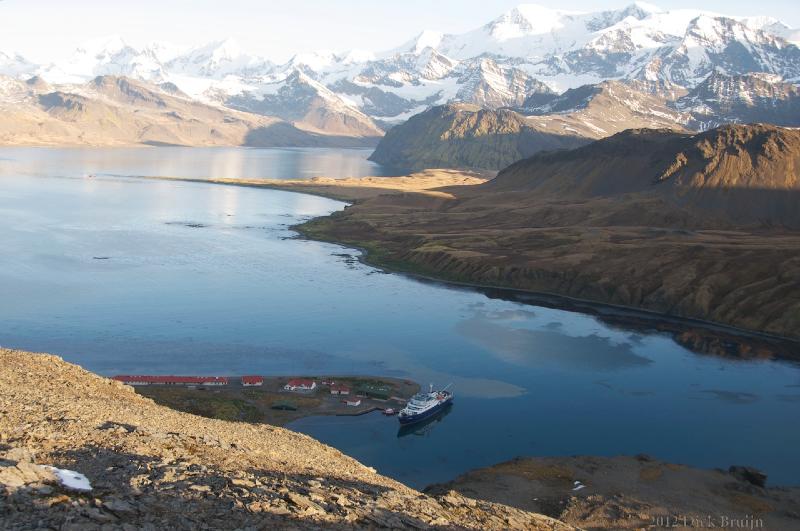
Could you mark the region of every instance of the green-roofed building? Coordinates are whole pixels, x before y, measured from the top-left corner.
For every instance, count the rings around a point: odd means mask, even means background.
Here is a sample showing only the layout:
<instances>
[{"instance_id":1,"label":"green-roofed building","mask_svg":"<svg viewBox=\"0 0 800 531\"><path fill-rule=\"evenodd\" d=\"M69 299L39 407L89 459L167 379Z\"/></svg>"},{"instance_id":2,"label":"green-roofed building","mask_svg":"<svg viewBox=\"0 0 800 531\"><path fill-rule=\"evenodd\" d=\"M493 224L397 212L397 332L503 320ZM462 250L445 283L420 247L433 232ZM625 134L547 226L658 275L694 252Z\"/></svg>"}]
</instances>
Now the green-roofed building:
<instances>
[{"instance_id":1,"label":"green-roofed building","mask_svg":"<svg viewBox=\"0 0 800 531\"><path fill-rule=\"evenodd\" d=\"M363 383L357 386L355 394L383 400L388 400L391 396L391 388L387 385Z\"/></svg>"}]
</instances>

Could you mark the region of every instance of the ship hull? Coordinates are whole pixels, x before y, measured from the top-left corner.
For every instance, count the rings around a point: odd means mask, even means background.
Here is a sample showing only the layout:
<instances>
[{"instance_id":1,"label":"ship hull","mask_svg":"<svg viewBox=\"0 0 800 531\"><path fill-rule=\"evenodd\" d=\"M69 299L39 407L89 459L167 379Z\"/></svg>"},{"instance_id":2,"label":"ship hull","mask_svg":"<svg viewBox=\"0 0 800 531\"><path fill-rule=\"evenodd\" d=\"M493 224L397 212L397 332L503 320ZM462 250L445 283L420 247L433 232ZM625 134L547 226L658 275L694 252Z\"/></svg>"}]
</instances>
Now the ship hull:
<instances>
[{"instance_id":1,"label":"ship hull","mask_svg":"<svg viewBox=\"0 0 800 531\"><path fill-rule=\"evenodd\" d=\"M398 418L401 425L406 425L416 423L424 420L432 416L441 411L452 403L452 395L445 400L442 401L435 406L425 411L418 414L407 416L399 416Z\"/></svg>"}]
</instances>

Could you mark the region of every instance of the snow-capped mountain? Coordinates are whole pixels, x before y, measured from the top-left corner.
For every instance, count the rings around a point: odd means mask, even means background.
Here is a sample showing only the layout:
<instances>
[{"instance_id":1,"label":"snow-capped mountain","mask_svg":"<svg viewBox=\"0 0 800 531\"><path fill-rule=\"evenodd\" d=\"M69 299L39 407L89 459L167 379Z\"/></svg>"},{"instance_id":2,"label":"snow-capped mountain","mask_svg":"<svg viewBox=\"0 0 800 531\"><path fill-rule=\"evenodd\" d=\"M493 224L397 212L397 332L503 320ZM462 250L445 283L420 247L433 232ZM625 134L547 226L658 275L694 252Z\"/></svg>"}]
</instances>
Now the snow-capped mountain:
<instances>
[{"instance_id":1,"label":"snow-capped mountain","mask_svg":"<svg viewBox=\"0 0 800 531\"><path fill-rule=\"evenodd\" d=\"M162 62L153 49L148 48L138 49L128 45L120 36L112 36L86 42L77 49L67 61L56 64L44 65L38 69L38 74L49 82L56 83L80 83L101 75L110 75L125 76L143 80L154 81L165 80L166 76Z\"/></svg>"},{"instance_id":2,"label":"snow-capped mountain","mask_svg":"<svg viewBox=\"0 0 800 531\"><path fill-rule=\"evenodd\" d=\"M676 100L674 107L687 112L691 112L696 122L695 127L699 129L708 129L727 123L768 122L778 125L797 126L800 115L800 87L794 84L781 82L775 75L759 74L737 75L731 76L718 73L714 73L684 96Z\"/></svg>"},{"instance_id":3,"label":"snow-capped mountain","mask_svg":"<svg viewBox=\"0 0 800 531\"><path fill-rule=\"evenodd\" d=\"M800 49L782 37L748 25L747 20L738 21L731 18L702 15L692 20L686 30L684 37L674 46L661 49L653 57L650 63L643 68L643 78L667 81L692 88L701 83L712 73L719 72L729 75L743 75L756 72L768 73L783 79L800 79Z\"/></svg>"},{"instance_id":4,"label":"snow-capped mountain","mask_svg":"<svg viewBox=\"0 0 800 531\"><path fill-rule=\"evenodd\" d=\"M191 49L168 60L163 67L172 74L200 78L222 79L226 76L231 75L243 77L249 77L261 75L268 75L275 66L266 59L243 52L234 39L227 39L219 42L214 42Z\"/></svg>"},{"instance_id":5,"label":"snow-capped mountain","mask_svg":"<svg viewBox=\"0 0 800 531\"><path fill-rule=\"evenodd\" d=\"M240 94L229 97L225 102L227 106L252 113L277 117L293 123L301 122L320 131L330 134L356 134L360 136L380 136L382 131L367 115L356 109L352 102L347 101L323 85L309 77L297 68L286 78L275 82L262 84L256 91L250 92L245 90Z\"/></svg>"},{"instance_id":6,"label":"snow-capped mountain","mask_svg":"<svg viewBox=\"0 0 800 531\"><path fill-rule=\"evenodd\" d=\"M529 98L535 95L542 96L555 96L555 92L551 90L548 86L532 77L522 70L518 68L502 65L489 58L483 58L463 63L464 67L460 69L463 73L458 79L460 88L455 98L460 101L474 103L486 108L519 107Z\"/></svg>"},{"instance_id":7,"label":"snow-capped mountain","mask_svg":"<svg viewBox=\"0 0 800 531\"><path fill-rule=\"evenodd\" d=\"M37 67L36 65L30 62L20 55L15 53L5 53L0 50L0 75L3 75L13 77L20 77L32 75L36 71Z\"/></svg>"},{"instance_id":8,"label":"snow-capped mountain","mask_svg":"<svg viewBox=\"0 0 800 531\"><path fill-rule=\"evenodd\" d=\"M647 4L635 3L623 9L586 13L556 10L534 5L520 5L479 28L463 34L451 35L426 30L399 47L362 62L345 62L333 53L302 63L304 73L354 102L358 108L383 122L399 122L431 105L459 101L475 103L488 108L518 106L535 93L544 95L539 104L547 101L549 91L561 91L607 80L638 80L650 82L661 91L684 92L693 88L715 71L729 75L744 75L756 72L770 73L789 83L800 80L800 49L796 46L800 33L770 17L728 17L696 10L665 11ZM280 76L287 66L295 67L300 60L288 65L276 67L273 76Z\"/></svg>"},{"instance_id":9,"label":"snow-capped mountain","mask_svg":"<svg viewBox=\"0 0 800 531\"><path fill-rule=\"evenodd\" d=\"M384 52L354 50L345 52L325 51L298 54L283 65L244 51L231 39L189 48L159 42L137 47L116 36L83 44L67 61L48 65L33 65L13 54L0 54L0 72L19 78L37 73L49 83L80 83L101 75L125 76L159 84L170 83L183 95L211 104L286 115L311 112L310 102L327 115L320 123L332 123L329 116L336 115L370 128L398 123L431 106L452 102L469 102L488 108L511 107L541 107L563 91L610 80L647 82L638 87L671 100L702 85L711 75L738 76L769 74L776 82L793 83L800 81L800 32L771 17L734 17L687 9L666 11L651 5L637 2L621 9L592 12L572 12L528 4L520 5L478 28L459 35L425 30L400 46Z\"/></svg>"}]
</instances>

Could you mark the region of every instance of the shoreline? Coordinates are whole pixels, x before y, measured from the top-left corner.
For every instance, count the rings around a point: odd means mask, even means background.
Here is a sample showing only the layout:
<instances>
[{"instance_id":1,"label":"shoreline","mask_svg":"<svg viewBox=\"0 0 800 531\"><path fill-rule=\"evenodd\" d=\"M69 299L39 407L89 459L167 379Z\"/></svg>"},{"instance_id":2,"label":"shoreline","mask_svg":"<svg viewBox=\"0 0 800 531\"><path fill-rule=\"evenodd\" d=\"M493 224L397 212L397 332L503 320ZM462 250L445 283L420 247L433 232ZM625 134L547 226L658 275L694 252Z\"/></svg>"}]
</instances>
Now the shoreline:
<instances>
[{"instance_id":1,"label":"shoreline","mask_svg":"<svg viewBox=\"0 0 800 531\"><path fill-rule=\"evenodd\" d=\"M455 511L462 523L471 510L479 517L469 529L556 529L676 527L674 518L714 518L715 524L725 521L759 522L758 528L792 529L800 519L800 487L768 485L766 475L748 466L731 466L727 471L677 464L644 455L608 457L583 455L578 456L522 457L470 470L445 482L416 490L307 435L271 425L212 420L162 407L136 393L131 387L87 371L56 356L0 349L0 402L6 414L0 417L0 432L5 434L0 452L0 475L6 482L8 509L0 514L19 527L46 520L60 525L65 519L92 529L99 522L165 527L161 516L166 508L179 507L196 524L204 523L223 528L269 524L273 527L296 524L299 518L313 515L315 527L373 527L383 510L412 515L415 529L431 527L440 513L451 520ZM91 495L63 487L56 478L36 472L44 464L82 473L90 483ZM324 510L328 505L348 508L348 513Z\"/></svg>"},{"instance_id":2,"label":"shoreline","mask_svg":"<svg viewBox=\"0 0 800 531\"><path fill-rule=\"evenodd\" d=\"M669 328L660 327L655 325L673 325L675 330L688 332L699 329L713 333L751 340L761 340L785 345L792 350L791 355L780 359L791 361L800 361L800 340L701 319L668 315L651 310L583 299L552 293L533 291L505 286L474 283L432 276L410 270L401 269L396 265L369 258L373 255L367 248L350 243L310 236L304 230L302 226L321 218L315 218L306 222L288 227L299 234L298 239L328 243L338 245L344 248L357 250L360 254L356 257L360 263L387 273L400 275L417 281L449 288L481 292L488 297L566 311L581 313L597 317L607 323L628 328L669 332ZM492 297L491 292L497 292L500 296Z\"/></svg>"},{"instance_id":3,"label":"shoreline","mask_svg":"<svg viewBox=\"0 0 800 531\"><path fill-rule=\"evenodd\" d=\"M490 297L492 291L500 294L497 298L560 310L573 311L595 316L610 324L628 328L654 330L670 334L678 341L677 335L685 333L707 332L724 339L740 339L765 343L779 352L774 357L781 360L800 361L800 339L770 333L703 319L670 315L648 309L577 298L566 295L493 284L483 284L421 273L409 265L382 260L366 247L357 243L336 239L312 230L308 227L337 213L316 217L288 228L298 233L298 238L328 243L359 251L358 260L365 265L420 281L456 288L478 291ZM418 186L389 186L401 177L372 177L339 179L321 178L306 180L207 179L160 176L162 177L144 177L144 179L212 184L268 189L312 195L347 203L351 205L382 194L402 194L412 192L436 195L450 195L430 188L430 184L421 179ZM427 170L407 177L410 178L432 172L446 172L448 176L465 175L482 180L490 179L490 174L465 172L454 170ZM697 342L702 342L701 338L686 337L683 346L697 352ZM694 339L694 347L686 343Z\"/></svg>"},{"instance_id":4,"label":"shoreline","mask_svg":"<svg viewBox=\"0 0 800 531\"><path fill-rule=\"evenodd\" d=\"M440 496L453 491L472 498L487 500L546 515L583 529L707 528L788 529L796 526L800 517L800 486L770 486L765 475L750 466L732 465L726 470L690 466L639 454L640 455L594 456L588 455L519 457L512 460L474 469L447 482L427 486L423 492Z\"/></svg>"},{"instance_id":5,"label":"shoreline","mask_svg":"<svg viewBox=\"0 0 800 531\"><path fill-rule=\"evenodd\" d=\"M352 177L342 178L316 177L308 179L266 179L208 178L157 176L132 176L126 178L176 182L184 182L253 188L260 188L311 195L351 204L383 194L416 192L436 197L451 197L447 193L436 190L448 186L483 183L493 177L497 172L452 170L446 169L433 169L417 172L409 175Z\"/></svg>"},{"instance_id":6,"label":"shoreline","mask_svg":"<svg viewBox=\"0 0 800 531\"><path fill-rule=\"evenodd\" d=\"M240 377L229 377L227 385L131 385L139 395L153 400L158 404L172 409L213 419L264 424L283 427L299 419L315 416L358 416L391 408L398 410L422 387L416 382L402 378L369 375L303 376L316 384L313 389L306 391L288 391L283 388L295 376L264 376L262 385L244 386ZM331 388L347 387L349 394L332 394ZM346 400L359 401L356 406L344 404ZM380 394L385 397L379 398L375 394Z\"/></svg>"}]
</instances>

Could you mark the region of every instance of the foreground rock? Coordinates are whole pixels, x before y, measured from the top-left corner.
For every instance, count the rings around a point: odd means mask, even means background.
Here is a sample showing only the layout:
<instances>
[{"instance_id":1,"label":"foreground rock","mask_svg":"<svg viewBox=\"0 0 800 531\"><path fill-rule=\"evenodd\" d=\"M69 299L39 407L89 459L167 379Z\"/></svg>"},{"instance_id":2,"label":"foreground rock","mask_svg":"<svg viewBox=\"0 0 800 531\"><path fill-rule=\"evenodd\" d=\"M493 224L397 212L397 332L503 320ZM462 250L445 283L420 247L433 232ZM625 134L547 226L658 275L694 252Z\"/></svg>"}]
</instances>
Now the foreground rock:
<instances>
[{"instance_id":1,"label":"foreground rock","mask_svg":"<svg viewBox=\"0 0 800 531\"><path fill-rule=\"evenodd\" d=\"M3 529L50 529L73 530L110 529L349 529L354 528L570 530L574 528L547 517L489 502L477 502L454 493L438 497L427 496L380 475L343 454L308 437L281 428L213 420L172 411L136 394L131 387L97 376L56 357L2 349L0 353L0 521ZM93 485L90 493L65 488L43 464L83 473Z\"/></svg>"},{"instance_id":2,"label":"foreground rock","mask_svg":"<svg viewBox=\"0 0 800 531\"><path fill-rule=\"evenodd\" d=\"M648 528L795 529L800 528L800 488L764 488L762 474L746 467L732 467L729 472L718 470L702 470L658 461L646 456L605 458L580 456L518 459L468 473L449 483L429 487L426 491L432 494L445 494L454 490L466 496L507 504L526 510L544 513L583 529L641 529Z\"/></svg>"}]
</instances>

